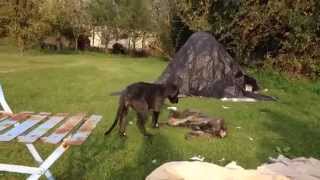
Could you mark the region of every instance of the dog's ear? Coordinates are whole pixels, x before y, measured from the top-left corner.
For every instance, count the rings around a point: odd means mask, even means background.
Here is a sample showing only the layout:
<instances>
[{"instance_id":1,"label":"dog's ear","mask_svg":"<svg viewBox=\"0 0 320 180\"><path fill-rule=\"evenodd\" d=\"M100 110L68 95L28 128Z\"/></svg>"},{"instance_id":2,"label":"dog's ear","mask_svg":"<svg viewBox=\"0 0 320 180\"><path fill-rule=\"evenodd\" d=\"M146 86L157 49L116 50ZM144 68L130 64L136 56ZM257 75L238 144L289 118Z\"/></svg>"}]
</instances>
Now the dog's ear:
<instances>
[{"instance_id":1,"label":"dog's ear","mask_svg":"<svg viewBox=\"0 0 320 180\"><path fill-rule=\"evenodd\" d=\"M178 87L181 87L183 83L183 81L181 77L175 76L170 76L165 82L165 84L172 84Z\"/></svg>"},{"instance_id":2,"label":"dog's ear","mask_svg":"<svg viewBox=\"0 0 320 180\"><path fill-rule=\"evenodd\" d=\"M164 91L166 91L165 94L172 104L173 103L178 103L179 99L178 98L179 93L179 89L177 85L170 83L169 83L165 85L166 90Z\"/></svg>"},{"instance_id":3,"label":"dog's ear","mask_svg":"<svg viewBox=\"0 0 320 180\"><path fill-rule=\"evenodd\" d=\"M177 96L179 94L179 90L178 86L172 83L168 83L164 86L166 86L166 94L171 97Z\"/></svg>"}]
</instances>

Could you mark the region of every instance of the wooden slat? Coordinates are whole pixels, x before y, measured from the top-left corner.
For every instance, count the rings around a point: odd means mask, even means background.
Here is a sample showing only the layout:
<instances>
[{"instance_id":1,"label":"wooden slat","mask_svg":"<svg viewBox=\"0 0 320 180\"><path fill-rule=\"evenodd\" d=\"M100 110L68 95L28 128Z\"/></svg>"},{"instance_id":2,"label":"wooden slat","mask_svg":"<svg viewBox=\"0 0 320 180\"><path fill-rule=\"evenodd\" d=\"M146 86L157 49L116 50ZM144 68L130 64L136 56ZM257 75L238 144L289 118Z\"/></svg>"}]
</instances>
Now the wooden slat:
<instances>
[{"instance_id":1,"label":"wooden slat","mask_svg":"<svg viewBox=\"0 0 320 180\"><path fill-rule=\"evenodd\" d=\"M24 112L17 114L10 118L2 121L0 123L0 131L4 130L5 129L10 127L18 122L22 121L26 119L31 116L32 113L30 112Z\"/></svg>"},{"instance_id":2,"label":"wooden slat","mask_svg":"<svg viewBox=\"0 0 320 180\"><path fill-rule=\"evenodd\" d=\"M71 132L72 129L76 126L84 119L85 115L85 113L80 113L78 114L73 116L67 119L65 123L63 124L53 132L50 136L44 137L41 138L43 142L54 144L56 144L60 142L67 134Z\"/></svg>"},{"instance_id":3,"label":"wooden slat","mask_svg":"<svg viewBox=\"0 0 320 180\"><path fill-rule=\"evenodd\" d=\"M0 141L8 141L12 140L19 135L23 133L29 129L33 126L37 124L42 120L46 118L49 115L43 114L36 114L38 115L33 115L25 121L19 124L13 128L3 134L0 135Z\"/></svg>"},{"instance_id":4,"label":"wooden slat","mask_svg":"<svg viewBox=\"0 0 320 180\"><path fill-rule=\"evenodd\" d=\"M52 128L55 126L64 119L68 115L65 113L61 113L54 116L52 116L46 121L33 130L29 133L25 135L21 136L18 137L19 142L30 143L32 143L39 139L42 136Z\"/></svg>"},{"instance_id":5,"label":"wooden slat","mask_svg":"<svg viewBox=\"0 0 320 180\"><path fill-rule=\"evenodd\" d=\"M85 141L91 133L94 128L95 128L97 124L102 118L102 116L96 115L91 115L88 119L79 129L75 134L70 137L72 138L67 139L65 143L65 144L70 145L80 145L85 142Z\"/></svg>"},{"instance_id":6,"label":"wooden slat","mask_svg":"<svg viewBox=\"0 0 320 180\"><path fill-rule=\"evenodd\" d=\"M3 112L5 111L0 111L0 121L4 119L2 118L9 117L10 114L11 116L11 113Z\"/></svg>"},{"instance_id":7,"label":"wooden slat","mask_svg":"<svg viewBox=\"0 0 320 180\"><path fill-rule=\"evenodd\" d=\"M0 117L0 121L2 121L9 118L11 116L3 115Z\"/></svg>"}]
</instances>

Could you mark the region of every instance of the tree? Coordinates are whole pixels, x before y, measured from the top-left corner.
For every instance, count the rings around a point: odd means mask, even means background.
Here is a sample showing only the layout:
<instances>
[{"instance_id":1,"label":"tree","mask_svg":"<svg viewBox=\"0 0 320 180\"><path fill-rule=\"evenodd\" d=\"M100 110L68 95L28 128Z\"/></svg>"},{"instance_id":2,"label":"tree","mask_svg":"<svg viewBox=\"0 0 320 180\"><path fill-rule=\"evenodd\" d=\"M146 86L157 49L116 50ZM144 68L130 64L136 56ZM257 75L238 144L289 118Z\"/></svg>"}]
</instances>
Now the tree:
<instances>
[{"instance_id":1,"label":"tree","mask_svg":"<svg viewBox=\"0 0 320 180\"><path fill-rule=\"evenodd\" d=\"M9 15L11 14L11 10L12 9L8 8L10 4L9 5L9 1L1 1L0 4L0 38L6 36L7 36L9 29L10 18Z\"/></svg>"},{"instance_id":2,"label":"tree","mask_svg":"<svg viewBox=\"0 0 320 180\"><path fill-rule=\"evenodd\" d=\"M173 3L169 0L153 0L151 5L152 5L151 17L150 20L152 20L153 25L153 29L152 31L156 39L150 47L156 50L162 55L170 59L173 53L174 53L173 48L174 50L173 45L171 37L171 26L172 28L170 21L171 17L170 4Z\"/></svg>"},{"instance_id":3,"label":"tree","mask_svg":"<svg viewBox=\"0 0 320 180\"><path fill-rule=\"evenodd\" d=\"M211 8L213 4L213 0L175 0L176 9L179 16L185 24L187 24L190 29L194 31L208 31L211 29L211 25L209 22L210 8Z\"/></svg>"},{"instance_id":4,"label":"tree","mask_svg":"<svg viewBox=\"0 0 320 180\"><path fill-rule=\"evenodd\" d=\"M155 22L152 18L152 3L148 0L92 0L89 4L89 12L91 16L94 21L94 25L99 27L104 30L103 33L103 39L107 42L105 43L107 46L107 43L111 38L118 39L120 34L127 34L130 40L130 48L135 49L135 42L138 37L143 36L148 32L153 32L155 27Z\"/></svg>"},{"instance_id":5,"label":"tree","mask_svg":"<svg viewBox=\"0 0 320 180\"><path fill-rule=\"evenodd\" d=\"M120 28L128 33L130 39L131 37L132 41L132 48L135 49L136 40L138 36L142 36L147 32L153 32L155 27L155 20L154 22L152 18L149 17L152 17L152 3L148 0L119 0L117 3L119 7L119 12L120 16L119 23Z\"/></svg>"},{"instance_id":6,"label":"tree","mask_svg":"<svg viewBox=\"0 0 320 180\"><path fill-rule=\"evenodd\" d=\"M72 34L74 39L75 47L74 45L76 52L78 49L78 43L80 35L88 33L90 21L87 8L88 8L88 4L82 0L61 0L60 3L60 8L61 18L64 18L64 26L69 25L72 31Z\"/></svg>"},{"instance_id":7,"label":"tree","mask_svg":"<svg viewBox=\"0 0 320 180\"><path fill-rule=\"evenodd\" d=\"M172 28L171 35L174 45L176 53L180 48L187 40L193 32L202 31L207 31L211 30L211 25L209 21L210 11L213 2L210 0L175 0L170 4L171 10L171 22Z\"/></svg>"},{"instance_id":8,"label":"tree","mask_svg":"<svg viewBox=\"0 0 320 180\"><path fill-rule=\"evenodd\" d=\"M196 31L210 31L226 48L232 56L243 64L247 65L259 63L270 63L264 60L272 58L273 66L294 74L320 74L320 66L317 61L320 57L320 24L319 1L313 0L301 1L297 0L202 0L198 1L194 0L175 0L176 10L179 17L172 16L173 21L180 18L183 23L179 23L173 24L173 29L183 29L181 32L174 32L175 40L183 43L178 34L187 34L189 28ZM188 28L182 28L186 24Z\"/></svg>"},{"instance_id":9,"label":"tree","mask_svg":"<svg viewBox=\"0 0 320 180\"><path fill-rule=\"evenodd\" d=\"M47 33L50 29L50 27L46 20L47 16L42 16L46 9L44 5L44 0L17 0L13 1L8 1L3 6L7 11L3 18L8 20L8 27L9 34L16 40L16 43L22 54L26 49L31 47L37 43L38 43L42 36Z\"/></svg>"},{"instance_id":10,"label":"tree","mask_svg":"<svg viewBox=\"0 0 320 180\"><path fill-rule=\"evenodd\" d=\"M89 2L88 7L88 13L90 14L91 18L91 23L93 27L93 32L94 34L96 28L102 32L100 38L104 40L104 43L106 47L111 39L112 38L118 39L119 29L119 21L120 17L118 4L117 4L115 0L93 0Z\"/></svg>"}]
</instances>

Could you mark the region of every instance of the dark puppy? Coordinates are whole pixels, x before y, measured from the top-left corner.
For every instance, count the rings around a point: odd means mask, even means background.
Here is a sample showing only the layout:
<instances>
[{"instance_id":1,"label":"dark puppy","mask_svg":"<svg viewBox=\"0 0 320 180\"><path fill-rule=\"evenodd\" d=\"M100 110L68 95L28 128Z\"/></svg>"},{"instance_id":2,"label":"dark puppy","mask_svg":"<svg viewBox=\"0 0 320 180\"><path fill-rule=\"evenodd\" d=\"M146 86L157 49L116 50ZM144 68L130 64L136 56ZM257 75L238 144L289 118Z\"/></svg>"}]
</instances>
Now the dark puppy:
<instances>
[{"instance_id":1,"label":"dark puppy","mask_svg":"<svg viewBox=\"0 0 320 180\"><path fill-rule=\"evenodd\" d=\"M222 138L226 136L227 134L227 129L225 125L224 119L220 119L204 118L204 119L203 123L193 124L195 125L191 126L192 128L194 133L195 132L200 131L211 135L217 137Z\"/></svg>"},{"instance_id":2,"label":"dark puppy","mask_svg":"<svg viewBox=\"0 0 320 180\"><path fill-rule=\"evenodd\" d=\"M178 103L178 98L179 90L177 86L172 84L155 84L142 82L138 82L127 86L125 90L121 92L119 102L119 104L115 120L109 130L105 132L105 135L109 134L113 129L119 120L119 128L120 126L119 132L121 136L125 136L127 134L125 133L127 124L125 117L127 114L130 107L137 112L137 125L142 134L148 137L150 134L146 132L145 124L148 118L148 112L151 111L153 112L152 121L154 129L155 128L159 127L158 123L158 119L161 108L163 105L166 98L168 98L171 103Z\"/></svg>"}]
</instances>

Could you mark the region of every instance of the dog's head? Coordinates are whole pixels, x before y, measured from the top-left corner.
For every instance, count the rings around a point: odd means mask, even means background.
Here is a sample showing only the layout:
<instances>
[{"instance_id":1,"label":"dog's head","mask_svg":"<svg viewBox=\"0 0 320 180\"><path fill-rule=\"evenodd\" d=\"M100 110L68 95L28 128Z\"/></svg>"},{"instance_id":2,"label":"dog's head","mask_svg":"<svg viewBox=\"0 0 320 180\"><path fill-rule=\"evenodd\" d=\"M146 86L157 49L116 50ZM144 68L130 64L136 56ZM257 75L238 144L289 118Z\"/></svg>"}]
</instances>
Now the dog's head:
<instances>
[{"instance_id":1,"label":"dog's head","mask_svg":"<svg viewBox=\"0 0 320 180\"><path fill-rule=\"evenodd\" d=\"M179 89L178 86L174 85L176 84L169 84L171 83L165 85L166 92L166 95L170 102L173 103L178 103L179 99L178 97L179 93Z\"/></svg>"}]
</instances>

